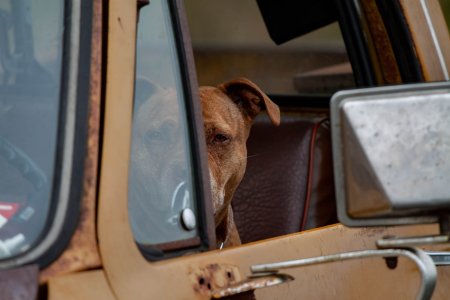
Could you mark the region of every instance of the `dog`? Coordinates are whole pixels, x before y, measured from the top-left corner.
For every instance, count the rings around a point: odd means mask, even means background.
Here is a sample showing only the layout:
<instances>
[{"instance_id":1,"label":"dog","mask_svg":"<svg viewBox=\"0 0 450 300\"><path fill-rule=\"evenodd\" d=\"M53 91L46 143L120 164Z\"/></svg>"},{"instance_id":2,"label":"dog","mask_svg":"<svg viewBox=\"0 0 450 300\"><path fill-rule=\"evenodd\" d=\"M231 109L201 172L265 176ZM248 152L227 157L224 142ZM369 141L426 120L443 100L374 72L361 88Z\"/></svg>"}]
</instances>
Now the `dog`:
<instances>
[{"instance_id":1,"label":"dog","mask_svg":"<svg viewBox=\"0 0 450 300\"><path fill-rule=\"evenodd\" d=\"M217 244L219 248L240 245L241 241L234 221L231 203L234 194L244 175L247 162L247 151L246 144L252 124L256 116L265 108L272 123L278 126L280 122L280 111L278 106L270 100L268 96L253 82L245 78L238 78L221 84L216 87L204 86L199 88L200 98L204 123L204 128L207 147L208 159L216 233Z\"/></svg>"},{"instance_id":2,"label":"dog","mask_svg":"<svg viewBox=\"0 0 450 300\"><path fill-rule=\"evenodd\" d=\"M180 97L174 88L164 88L146 79L138 78L136 85L135 107L133 119L133 131L132 150L129 183L129 209L131 225L136 242L140 245L151 245L168 243L174 238L189 238L189 232L183 230L179 217L181 210L189 204L188 194L191 184L188 169L190 159L186 141L182 138L187 130L181 123ZM245 78L238 78L214 87L201 86L199 90L203 117L215 222L218 247L240 245L240 238L234 222L231 201L234 193L245 173L247 157L246 143L253 120L260 111L265 108L271 121L278 126L280 122L280 110L257 85Z\"/></svg>"}]
</instances>

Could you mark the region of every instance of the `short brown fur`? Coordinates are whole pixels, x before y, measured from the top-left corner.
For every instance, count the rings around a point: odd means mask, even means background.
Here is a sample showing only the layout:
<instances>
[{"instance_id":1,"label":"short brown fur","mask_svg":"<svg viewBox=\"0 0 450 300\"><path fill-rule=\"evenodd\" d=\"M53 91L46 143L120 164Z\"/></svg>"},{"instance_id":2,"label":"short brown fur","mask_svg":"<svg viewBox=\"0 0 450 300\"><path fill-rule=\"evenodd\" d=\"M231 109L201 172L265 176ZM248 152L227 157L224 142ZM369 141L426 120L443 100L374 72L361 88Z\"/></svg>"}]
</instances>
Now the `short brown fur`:
<instances>
[{"instance_id":1,"label":"short brown fur","mask_svg":"<svg viewBox=\"0 0 450 300\"><path fill-rule=\"evenodd\" d=\"M280 110L257 85L245 78L238 78L221 84L216 87L200 87L200 93L208 153L208 160L210 175L218 247L238 245L241 243L234 220L231 205L232 198L245 173L247 158L247 151L246 144L254 118L264 107L272 122L278 126L280 122Z\"/></svg>"}]
</instances>

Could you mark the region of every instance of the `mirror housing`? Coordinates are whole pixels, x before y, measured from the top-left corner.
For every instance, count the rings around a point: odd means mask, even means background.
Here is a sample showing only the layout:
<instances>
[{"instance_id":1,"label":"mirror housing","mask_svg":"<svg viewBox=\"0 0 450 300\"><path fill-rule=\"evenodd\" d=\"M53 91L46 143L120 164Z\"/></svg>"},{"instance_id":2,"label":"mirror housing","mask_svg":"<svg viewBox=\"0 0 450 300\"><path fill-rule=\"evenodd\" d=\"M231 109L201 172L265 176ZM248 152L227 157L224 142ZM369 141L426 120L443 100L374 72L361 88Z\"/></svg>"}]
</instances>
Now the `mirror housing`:
<instances>
[{"instance_id":1,"label":"mirror housing","mask_svg":"<svg viewBox=\"0 0 450 300\"><path fill-rule=\"evenodd\" d=\"M339 221L348 226L375 226L398 225L438 222L441 215L447 215L450 210L450 83L432 83L383 87L338 92L331 99L331 114L333 153L337 205Z\"/></svg>"}]
</instances>

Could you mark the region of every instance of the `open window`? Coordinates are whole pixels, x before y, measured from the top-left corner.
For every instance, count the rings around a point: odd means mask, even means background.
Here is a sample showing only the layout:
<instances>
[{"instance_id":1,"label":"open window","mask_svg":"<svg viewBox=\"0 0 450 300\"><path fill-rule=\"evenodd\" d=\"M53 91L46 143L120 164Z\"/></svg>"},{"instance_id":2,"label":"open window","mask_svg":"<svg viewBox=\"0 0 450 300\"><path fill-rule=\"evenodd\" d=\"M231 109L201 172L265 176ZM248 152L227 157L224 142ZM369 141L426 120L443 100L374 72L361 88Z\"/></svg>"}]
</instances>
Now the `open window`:
<instances>
[{"instance_id":1,"label":"open window","mask_svg":"<svg viewBox=\"0 0 450 300\"><path fill-rule=\"evenodd\" d=\"M238 77L245 77L256 83L281 109L281 123L279 127L273 126L265 113L256 117L247 144L248 156L246 173L233 198L233 213L242 242L247 243L323 226L337 222L334 196L328 104L331 94L341 89L355 87L356 82L338 20L338 14L334 2L325 0L316 5L301 1L280 3L275 1L217 1L213 4L198 0L185 3L191 34L199 85L214 86Z\"/></svg>"},{"instance_id":2,"label":"open window","mask_svg":"<svg viewBox=\"0 0 450 300\"><path fill-rule=\"evenodd\" d=\"M306 2L244 1L240 2L218 1L212 5L199 0L186 3L198 76L200 85L215 85L236 77L247 77L255 82L281 107L282 115L281 127L273 128L265 115L257 117L248 141L248 162L246 174L234 197L233 204L235 219L243 241L249 242L322 226L336 222L334 187L328 105L332 94L337 91L356 87L395 84L425 81L442 80L446 69L448 34L441 7L446 1L426 1L422 4L405 1L327 1ZM424 40L432 41L435 33L437 46ZM419 26L413 19L420 20Z\"/></svg>"}]
</instances>

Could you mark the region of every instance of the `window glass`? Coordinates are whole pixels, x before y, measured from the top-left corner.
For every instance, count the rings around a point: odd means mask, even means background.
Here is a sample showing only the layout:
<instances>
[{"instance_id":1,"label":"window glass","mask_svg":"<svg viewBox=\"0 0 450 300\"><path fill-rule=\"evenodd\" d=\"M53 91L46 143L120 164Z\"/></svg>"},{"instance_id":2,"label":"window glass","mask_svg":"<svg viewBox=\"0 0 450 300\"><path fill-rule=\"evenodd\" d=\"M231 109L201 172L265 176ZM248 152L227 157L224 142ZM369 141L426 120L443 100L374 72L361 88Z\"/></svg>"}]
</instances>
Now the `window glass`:
<instances>
[{"instance_id":1,"label":"window glass","mask_svg":"<svg viewBox=\"0 0 450 300\"><path fill-rule=\"evenodd\" d=\"M194 202L195 196L192 184L192 170L187 119L180 73L180 66L168 3L161 1L154 1L140 10L137 39L136 77L129 185L129 215L134 238L139 245L159 245L164 248L162 244L189 239L197 236L197 230L192 222L196 218L190 213L196 211Z\"/></svg>"},{"instance_id":2,"label":"window glass","mask_svg":"<svg viewBox=\"0 0 450 300\"><path fill-rule=\"evenodd\" d=\"M62 50L64 1L48 0L0 0L0 208L0 260L25 252L37 240L44 227L49 210L54 167L58 118Z\"/></svg>"}]
</instances>

